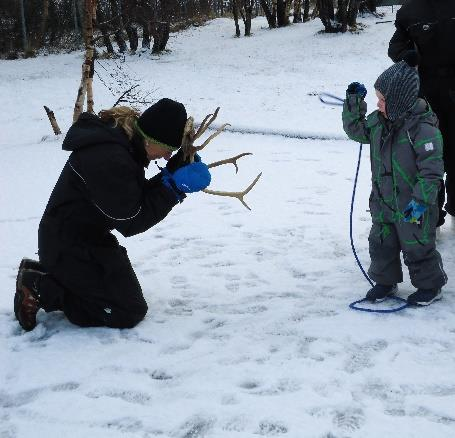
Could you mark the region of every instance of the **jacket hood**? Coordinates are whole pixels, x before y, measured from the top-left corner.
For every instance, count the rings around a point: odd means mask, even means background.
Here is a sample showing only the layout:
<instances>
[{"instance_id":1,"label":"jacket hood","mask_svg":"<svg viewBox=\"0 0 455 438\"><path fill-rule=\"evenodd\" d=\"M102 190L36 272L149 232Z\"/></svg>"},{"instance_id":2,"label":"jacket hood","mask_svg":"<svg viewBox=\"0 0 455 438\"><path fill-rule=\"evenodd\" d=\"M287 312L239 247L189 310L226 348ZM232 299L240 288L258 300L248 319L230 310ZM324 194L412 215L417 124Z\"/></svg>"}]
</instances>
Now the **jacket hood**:
<instances>
[{"instance_id":1,"label":"jacket hood","mask_svg":"<svg viewBox=\"0 0 455 438\"><path fill-rule=\"evenodd\" d=\"M421 98L418 98L416 103L411 111L411 116L418 116L420 119L437 127L438 125L438 120L436 115L431 108L427 101Z\"/></svg>"},{"instance_id":2,"label":"jacket hood","mask_svg":"<svg viewBox=\"0 0 455 438\"><path fill-rule=\"evenodd\" d=\"M123 145L129 148L130 142L125 132L120 128L114 127L103 121L100 118L93 114L87 113L82 113L76 122L69 129L62 145L62 149L68 151L75 151L84 148L106 143L115 143Z\"/></svg>"}]
</instances>

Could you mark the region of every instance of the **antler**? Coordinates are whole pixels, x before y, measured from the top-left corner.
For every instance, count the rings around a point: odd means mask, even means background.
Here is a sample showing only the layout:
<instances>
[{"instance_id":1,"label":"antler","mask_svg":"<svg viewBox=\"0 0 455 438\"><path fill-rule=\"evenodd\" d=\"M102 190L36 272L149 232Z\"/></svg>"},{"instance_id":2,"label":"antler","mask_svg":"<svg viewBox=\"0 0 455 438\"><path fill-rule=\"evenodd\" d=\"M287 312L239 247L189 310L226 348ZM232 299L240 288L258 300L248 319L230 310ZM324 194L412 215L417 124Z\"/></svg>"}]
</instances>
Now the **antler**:
<instances>
[{"instance_id":1,"label":"antler","mask_svg":"<svg viewBox=\"0 0 455 438\"><path fill-rule=\"evenodd\" d=\"M186 123L184 130L182 142L182 147L184 159L189 159L190 163L194 162L194 155L199 151L206 147L208 143L224 131L226 127L231 125L226 123L216 130L216 132L208 137L200 146L194 146L194 141L201 137L217 117L220 107L218 107L213 114L207 115L199 127L196 132L194 125L194 119L190 116ZM262 171L247 188L241 192L235 192L215 191L206 189L202 190L206 193L218 196L236 197L247 209L252 210L245 202L243 198L254 186L262 175ZM237 160L242 157L248 155L252 155L252 153L243 153L234 157L222 160L209 164L208 167L211 168L230 163L234 165L236 169L236 174L238 171Z\"/></svg>"}]
</instances>

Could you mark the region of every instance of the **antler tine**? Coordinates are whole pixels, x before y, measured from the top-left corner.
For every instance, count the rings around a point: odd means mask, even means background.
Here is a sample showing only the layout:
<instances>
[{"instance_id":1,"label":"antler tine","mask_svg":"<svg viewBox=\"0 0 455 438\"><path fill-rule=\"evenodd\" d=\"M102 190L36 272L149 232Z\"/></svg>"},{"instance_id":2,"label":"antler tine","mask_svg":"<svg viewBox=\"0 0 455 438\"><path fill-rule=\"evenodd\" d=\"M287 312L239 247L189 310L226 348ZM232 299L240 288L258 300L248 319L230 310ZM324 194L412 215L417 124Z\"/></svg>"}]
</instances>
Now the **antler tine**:
<instances>
[{"instance_id":1,"label":"antler tine","mask_svg":"<svg viewBox=\"0 0 455 438\"><path fill-rule=\"evenodd\" d=\"M217 107L217 108L213 114L210 114L206 116L196 132L193 138L193 140L195 140L199 138L207 129L213 122L217 117L220 107ZM206 121L210 118L208 122Z\"/></svg>"},{"instance_id":2,"label":"antler tine","mask_svg":"<svg viewBox=\"0 0 455 438\"><path fill-rule=\"evenodd\" d=\"M243 156L252 155L252 153L242 153L234 157L214 162L208 165L209 168L211 168L230 163L234 165L236 169L236 173L238 173L238 171L237 160Z\"/></svg>"},{"instance_id":3,"label":"antler tine","mask_svg":"<svg viewBox=\"0 0 455 438\"><path fill-rule=\"evenodd\" d=\"M203 190L203 192L213 195L218 196L236 197L247 209L251 211L251 209L246 203L243 198L252 189L262 175L262 171L254 180L244 191L240 192L233 192L217 191L206 189Z\"/></svg>"},{"instance_id":4,"label":"antler tine","mask_svg":"<svg viewBox=\"0 0 455 438\"><path fill-rule=\"evenodd\" d=\"M224 124L213 134L206 139L203 144L199 146L195 146L196 151L200 151L201 150L212 140L222 132L223 132L226 127L231 125L227 123L225 124Z\"/></svg>"}]
</instances>

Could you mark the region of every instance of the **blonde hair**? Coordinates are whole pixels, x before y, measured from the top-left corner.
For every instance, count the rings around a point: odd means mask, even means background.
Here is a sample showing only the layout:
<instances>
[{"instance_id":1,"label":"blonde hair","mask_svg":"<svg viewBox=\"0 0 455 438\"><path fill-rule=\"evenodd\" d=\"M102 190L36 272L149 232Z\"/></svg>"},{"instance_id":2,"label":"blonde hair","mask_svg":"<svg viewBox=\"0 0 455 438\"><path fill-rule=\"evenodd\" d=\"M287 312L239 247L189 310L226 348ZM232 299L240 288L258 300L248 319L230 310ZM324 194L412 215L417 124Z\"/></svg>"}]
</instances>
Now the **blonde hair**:
<instances>
[{"instance_id":1,"label":"blonde hair","mask_svg":"<svg viewBox=\"0 0 455 438\"><path fill-rule=\"evenodd\" d=\"M140 113L137 109L125 106L118 106L107 110L103 110L98 113L99 117L104 121L114 120L114 127L120 126L126 133L129 139L131 140L133 136L136 129L136 123Z\"/></svg>"}]
</instances>

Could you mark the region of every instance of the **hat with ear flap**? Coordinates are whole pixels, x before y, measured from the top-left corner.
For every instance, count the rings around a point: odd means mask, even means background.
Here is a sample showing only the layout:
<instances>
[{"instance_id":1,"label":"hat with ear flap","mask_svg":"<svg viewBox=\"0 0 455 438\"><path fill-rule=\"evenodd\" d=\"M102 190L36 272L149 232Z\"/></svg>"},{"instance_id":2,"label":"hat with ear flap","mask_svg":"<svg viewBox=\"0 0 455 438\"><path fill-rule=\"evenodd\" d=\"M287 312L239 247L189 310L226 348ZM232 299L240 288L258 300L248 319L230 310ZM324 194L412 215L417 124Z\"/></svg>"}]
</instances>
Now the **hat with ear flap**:
<instances>
[{"instance_id":1,"label":"hat with ear flap","mask_svg":"<svg viewBox=\"0 0 455 438\"><path fill-rule=\"evenodd\" d=\"M412 108L416 102L418 96L420 84L418 72L415 67L415 63L417 59L407 59L407 62L403 60L393 65L387 69L379 76L374 85L375 89L379 91L384 96L385 100L387 117L392 121L395 121Z\"/></svg>"},{"instance_id":2,"label":"hat with ear flap","mask_svg":"<svg viewBox=\"0 0 455 438\"><path fill-rule=\"evenodd\" d=\"M163 98L144 111L138 119L136 126L138 133L146 140L161 144L164 146L173 150L177 150L181 146L184 129L187 119L187 115L186 110L183 104L167 98Z\"/></svg>"}]
</instances>

